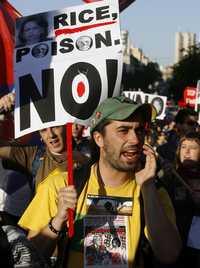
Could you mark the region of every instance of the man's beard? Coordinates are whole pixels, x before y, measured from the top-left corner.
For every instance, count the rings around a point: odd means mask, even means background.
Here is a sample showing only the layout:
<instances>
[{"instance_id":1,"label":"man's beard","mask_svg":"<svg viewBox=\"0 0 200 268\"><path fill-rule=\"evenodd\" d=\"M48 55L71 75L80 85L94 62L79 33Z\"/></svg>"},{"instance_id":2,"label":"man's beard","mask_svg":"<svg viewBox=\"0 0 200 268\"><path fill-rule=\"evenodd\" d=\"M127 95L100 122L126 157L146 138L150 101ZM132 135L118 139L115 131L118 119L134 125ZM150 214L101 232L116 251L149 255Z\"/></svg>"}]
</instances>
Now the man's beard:
<instances>
[{"instance_id":1,"label":"man's beard","mask_svg":"<svg viewBox=\"0 0 200 268\"><path fill-rule=\"evenodd\" d=\"M114 152L109 152L111 151L106 150L105 157L106 162L113 168L117 170L118 171L123 172L127 172L134 171L138 169L139 163L138 161L134 161L129 163L128 162L124 162L120 161L120 157L116 157L116 153L115 155Z\"/></svg>"}]
</instances>

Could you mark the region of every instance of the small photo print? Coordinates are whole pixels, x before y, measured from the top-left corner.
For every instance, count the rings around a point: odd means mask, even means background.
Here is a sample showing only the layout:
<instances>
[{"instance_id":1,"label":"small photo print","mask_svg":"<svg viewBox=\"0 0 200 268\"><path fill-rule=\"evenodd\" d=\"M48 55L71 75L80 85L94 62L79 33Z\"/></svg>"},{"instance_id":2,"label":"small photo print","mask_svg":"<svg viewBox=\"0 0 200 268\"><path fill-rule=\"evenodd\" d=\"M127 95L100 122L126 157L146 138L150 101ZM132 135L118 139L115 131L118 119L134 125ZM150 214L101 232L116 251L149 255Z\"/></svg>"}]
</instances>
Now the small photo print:
<instances>
[{"instance_id":1,"label":"small photo print","mask_svg":"<svg viewBox=\"0 0 200 268\"><path fill-rule=\"evenodd\" d=\"M133 199L128 197L122 197L104 196L92 195L88 195L87 198L87 204L88 214L93 215L123 215L130 216L132 215Z\"/></svg>"},{"instance_id":2,"label":"small photo print","mask_svg":"<svg viewBox=\"0 0 200 268\"><path fill-rule=\"evenodd\" d=\"M85 218L84 227L85 232L84 249L84 258L85 268L128 268L127 249L127 236L125 218L124 216L104 216L108 218L102 219L104 223L102 225L96 226L97 222L99 223L99 217L92 216Z\"/></svg>"}]
</instances>

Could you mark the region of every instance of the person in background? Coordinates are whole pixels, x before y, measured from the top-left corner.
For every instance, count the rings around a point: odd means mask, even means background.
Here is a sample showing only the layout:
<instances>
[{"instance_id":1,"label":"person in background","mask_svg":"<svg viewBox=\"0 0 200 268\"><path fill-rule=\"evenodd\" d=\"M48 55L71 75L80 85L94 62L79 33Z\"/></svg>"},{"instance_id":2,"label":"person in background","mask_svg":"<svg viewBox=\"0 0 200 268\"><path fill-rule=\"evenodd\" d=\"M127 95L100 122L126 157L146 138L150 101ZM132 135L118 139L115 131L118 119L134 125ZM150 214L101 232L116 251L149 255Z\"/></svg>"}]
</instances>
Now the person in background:
<instances>
[{"instance_id":1,"label":"person in background","mask_svg":"<svg viewBox=\"0 0 200 268\"><path fill-rule=\"evenodd\" d=\"M66 139L66 133L65 126L57 126L53 127L49 127L41 130L40 129L39 134L41 141L39 145L32 145L22 146L14 141L9 142L0 140L0 158L8 160L20 166L22 170L34 177L35 179L36 186L52 172L55 170L60 170L64 171L67 170L67 162ZM10 93L4 96L0 100L0 108L7 112L12 108L15 102L15 93ZM81 165L86 161L86 157L77 151L75 151L73 157L74 155L74 162L75 166ZM11 165L9 169L12 169Z\"/></svg>"},{"instance_id":2,"label":"person in background","mask_svg":"<svg viewBox=\"0 0 200 268\"><path fill-rule=\"evenodd\" d=\"M198 127L198 113L193 110L193 109L189 108L186 108L179 110L175 117L175 127L167 134L168 136L167 141L166 143L162 145L157 147L157 151L160 156L165 160L171 162L173 162L175 159L177 146L180 139L185 133L192 131L197 131Z\"/></svg>"},{"instance_id":3,"label":"person in background","mask_svg":"<svg viewBox=\"0 0 200 268\"><path fill-rule=\"evenodd\" d=\"M180 139L176 154L176 160L173 168L171 167L165 174L163 178L160 178L168 191L174 206L176 214L177 224L183 243L183 248L181 256L176 268L184 268L191 267L195 268L200 267L200 134L196 132L188 132Z\"/></svg>"},{"instance_id":4,"label":"person in background","mask_svg":"<svg viewBox=\"0 0 200 268\"><path fill-rule=\"evenodd\" d=\"M156 147L160 146L166 143L167 142L167 138L166 135L164 131L161 131L158 136L157 139L156 143Z\"/></svg>"},{"instance_id":5,"label":"person in background","mask_svg":"<svg viewBox=\"0 0 200 268\"><path fill-rule=\"evenodd\" d=\"M16 226L19 219L28 205L31 200L33 196L33 190L31 186L31 182L32 178L22 172L14 170L7 169L4 167L8 166L7 161L0 160L0 224L12 225Z\"/></svg>"},{"instance_id":6,"label":"person in background","mask_svg":"<svg viewBox=\"0 0 200 268\"><path fill-rule=\"evenodd\" d=\"M57 126L43 129L39 131L43 144L35 145L29 145L22 144L14 140L9 141L5 140L1 141L0 152L0 156L5 164L1 167L0 194L0 223L1 229L8 238L7 245L12 245L13 264L34 265L39 262L44 267L48 266L43 258L39 258L38 252L36 252L26 237L24 230L19 229L17 225L17 221L33 197L37 189L37 185L48 176L48 174L53 172L56 173L67 170L67 159L66 144L65 140L66 136L65 130L65 126ZM13 107L15 99L15 93L10 93L0 99L0 107L4 111L9 112ZM74 157L74 163L85 161L85 158L79 152L75 152ZM31 141L23 138L23 142ZM2 253L2 249L0 246L0 253Z\"/></svg>"},{"instance_id":7,"label":"person in background","mask_svg":"<svg viewBox=\"0 0 200 268\"><path fill-rule=\"evenodd\" d=\"M90 139L88 137L84 137L83 135L84 129L85 127L83 125L75 123L73 123L72 128L73 146L73 148L74 150L79 152L85 156L89 159L91 158L91 150Z\"/></svg>"},{"instance_id":8,"label":"person in background","mask_svg":"<svg viewBox=\"0 0 200 268\"><path fill-rule=\"evenodd\" d=\"M175 195L174 200L177 217L177 222L184 245L184 247L180 267L182 268L191 267L196 268L200 267L200 134L195 132L190 132L182 137L179 144L177 151L177 171L179 175L183 178L184 182L188 185L187 189L185 188L184 194L178 195L178 201ZM175 194L178 192L178 185L175 190Z\"/></svg>"}]
</instances>

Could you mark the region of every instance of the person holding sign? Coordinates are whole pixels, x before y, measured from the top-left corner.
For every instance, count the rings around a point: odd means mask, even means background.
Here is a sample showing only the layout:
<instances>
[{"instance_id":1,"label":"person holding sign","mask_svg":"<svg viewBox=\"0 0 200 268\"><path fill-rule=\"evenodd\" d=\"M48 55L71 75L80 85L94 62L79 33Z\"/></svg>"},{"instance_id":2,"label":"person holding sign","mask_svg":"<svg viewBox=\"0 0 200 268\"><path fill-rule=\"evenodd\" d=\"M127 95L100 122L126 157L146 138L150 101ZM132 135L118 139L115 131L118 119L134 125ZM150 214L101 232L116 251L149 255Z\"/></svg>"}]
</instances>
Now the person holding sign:
<instances>
[{"instance_id":1,"label":"person holding sign","mask_svg":"<svg viewBox=\"0 0 200 268\"><path fill-rule=\"evenodd\" d=\"M36 182L36 186L52 172L53 170L58 169L63 171L67 170L67 166L66 137L66 133L65 126L54 126L56 127L51 127L40 130L39 133L41 138L42 146L21 146L7 142L1 141L0 152L0 158L8 159L20 166L26 173L31 174L34 178L34 185ZM15 101L15 93L10 93L0 98L0 109L4 112L9 112L14 105ZM74 165L79 166L83 164L88 159L79 152L77 150L74 154Z\"/></svg>"},{"instance_id":2,"label":"person holding sign","mask_svg":"<svg viewBox=\"0 0 200 268\"><path fill-rule=\"evenodd\" d=\"M175 214L168 195L164 190L156 188L154 179L156 175L156 161L154 152L149 146L144 145L145 129L146 124L150 122L154 111L150 104L137 104L123 96L105 99L96 109L91 119L91 135L98 154L96 162L89 168L89 173L80 173L79 180L85 180L83 187L68 186L66 180L66 173L58 174L51 174L39 187L36 195L19 221L19 225L28 231L28 238L42 251L45 256L51 256L59 239L62 234L66 235L66 229L68 221L68 208L75 209L76 216L74 224L75 234L71 239L68 249L66 262L63 267L105 267L103 261L105 252L109 252L107 262L112 268L119 264L121 268L130 267L140 263L136 255L139 245L141 233L145 227L145 234L148 239L154 254L158 260L164 263L173 263L177 258L181 249L181 242L175 222ZM90 254L88 249L92 247L93 238L96 233L101 239L100 250L94 254ZM131 204L130 213L116 209L125 202ZM140 216L142 207L139 198L143 198L145 225L143 226ZM117 252L112 247L112 239L119 239L120 243ZM104 204L112 201L113 205L112 211L106 210Z\"/></svg>"},{"instance_id":3,"label":"person holding sign","mask_svg":"<svg viewBox=\"0 0 200 268\"><path fill-rule=\"evenodd\" d=\"M36 184L43 180L50 172L59 167L64 170L66 170L67 163L66 162L65 137L65 126L59 126L57 127L53 127L41 130L40 132L41 138L45 145L45 146L41 147L35 146L16 146L8 143L8 146L4 146L0 147L0 157L4 159L9 159L23 167L28 172L35 176ZM34 173L35 166L34 162L37 163L38 167L35 175Z\"/></svg>"},{"instance_id":4,"label":"person holding sign","mask_svg":"<svg viewBox=\"0 0 200 268\"><path fill-rule=\"evenodd\" d=\"M72 128L73 146L74 151L78 151L82 154L89 159L91 158L91 150L90 141L89 137L84 137L83 134L84 130L84 126L80 124L74 123L73 122Z\"/></svg>"}]
</instances>

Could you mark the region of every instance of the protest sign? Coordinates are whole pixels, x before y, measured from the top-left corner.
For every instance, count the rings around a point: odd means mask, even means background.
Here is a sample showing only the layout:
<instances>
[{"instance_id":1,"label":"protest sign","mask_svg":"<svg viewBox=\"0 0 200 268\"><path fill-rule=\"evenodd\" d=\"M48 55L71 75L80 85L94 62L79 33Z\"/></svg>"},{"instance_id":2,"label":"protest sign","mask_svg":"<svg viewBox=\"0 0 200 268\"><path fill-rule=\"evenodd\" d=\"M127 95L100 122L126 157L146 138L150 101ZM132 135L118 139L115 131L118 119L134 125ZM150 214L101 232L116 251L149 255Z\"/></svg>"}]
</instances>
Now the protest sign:
<instances>
[{"instance_id":1,"label":"protest sign","mask_svg":"<svg viewBox=\"0 0 200 268\"><path fill-rule=\"evenodd\" d=\"M197 89L196 91L196 87L193 87L189 86L185 88L183 94L184 101L186 106L189 106L193 108L195 107L196 93Z\"/></svg>"},{"instance_id":2,"label":"protest sign","mask_svg":"<svg viewBox=\"0 0 200 268\"><path fill-rule=\"evenodd\" d=\"M198 80L197 83L196 91L195 98L196 96L195 103L195 111L199 111L200 113L200 80Z\"/></svg>"},{"instance_id":3,"label":"protest sign","mask_svg":"<svg viewBox=\"0 0 200 268\"><path fill-rule=\"evenodd\" d=\"M157 119L164 119L167 102L167 97L165 96L151 94L147 94L140 91L124 91L123 94L124 95L134 101L138 103L149 103L153 105L156 108L157 112Z\"/></svg>"},{"instance_id":4,"label":"protest sign","mask_svg":"<svg viewBox=\"0 0 200 268\"><path fill-rule=\"evenodd\" d=\"M81 124L87 124L89 119L97 105L103 100L108 97L119 94L122 71L122 59L121 44L119 22L119 14L118 1L114 0L101 1L86 5L76 6L60 10L37 14L32 16L22 18L17 20L16 29L15 70L16 104L15 109L15 136L18 137L31 132L44 128L58 125L62 125L68 122L77 122ZM29 30L31 24L37 24L37 20L46 29L40 32L40 38L34 38L36 34L32 32L32 36L23 35L22 31ZM29 27L25 27L27 20L29 23Z\"/></svg>"},{"instance_id":5,"label":"protest sign","mask_svg":"<svg viewBox=\"0 0 200 268\"><path fill-rule=\"evenodd\" d=\"M197 83L196 94L195 107L195 111L199 112L198 113L198 122L200 125L200 80L198 80Z\"/></svg>"}]
</instances>

